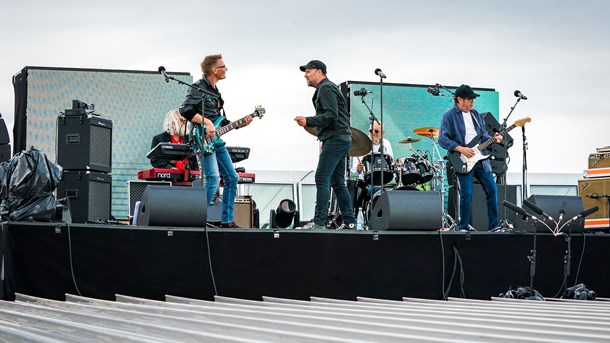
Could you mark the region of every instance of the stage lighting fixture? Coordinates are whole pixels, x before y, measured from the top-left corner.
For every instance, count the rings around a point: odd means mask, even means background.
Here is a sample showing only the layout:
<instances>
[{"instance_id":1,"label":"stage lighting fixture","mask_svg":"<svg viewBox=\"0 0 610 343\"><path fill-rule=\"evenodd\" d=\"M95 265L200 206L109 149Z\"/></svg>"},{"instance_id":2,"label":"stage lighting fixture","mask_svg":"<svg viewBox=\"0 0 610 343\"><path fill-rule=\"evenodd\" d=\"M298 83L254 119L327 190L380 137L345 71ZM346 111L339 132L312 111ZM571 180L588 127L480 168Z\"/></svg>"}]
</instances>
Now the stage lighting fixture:
<instances>
[{"instance_id":1,"label":"stage lighting fixture","mask_svg":"<svg viewBox=\"0 0 610 343\"><path fill-rule=\"evenodd\" d=\"M292 200L288 199L283 199L279 204L276 210L271 209L270 214L270 228L286 228L292 224L295 228L299 220L299 213L296 205Z\"/></svg>"}]
</instances>

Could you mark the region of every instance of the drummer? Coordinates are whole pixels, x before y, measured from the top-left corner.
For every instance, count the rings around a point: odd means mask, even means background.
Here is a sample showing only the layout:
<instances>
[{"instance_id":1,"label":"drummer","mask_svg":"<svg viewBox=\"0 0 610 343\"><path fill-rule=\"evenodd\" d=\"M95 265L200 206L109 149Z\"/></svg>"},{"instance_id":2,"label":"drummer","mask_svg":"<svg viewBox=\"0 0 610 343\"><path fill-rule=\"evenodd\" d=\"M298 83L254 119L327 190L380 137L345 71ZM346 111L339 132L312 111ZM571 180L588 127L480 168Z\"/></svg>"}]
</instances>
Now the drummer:
<instances>
[{"instance_id":1,"label":"drummer","mask_svg":"<svg viewBox=\"0 0 610 343\"><path fill-rule=\"evenodd\" d=\"M360 157L354 157L352 161L352 165L351 172L353 176L357 175L358 180L360 181L359 184L363 184L365 176L365 167L363 162L363 158L368 155L371 153ZM373 147L372 149L375 153L379 152L382 133L382 128L378 121L374 121L372 129L369 129L369 137L371 138ZM392 147L388 139L384 138L383 143L384 153L388 155L393 159L393 154ZM373 194L381 189L381 186L368 186L368 195L370 198ZM385 130L383 130L383 134L385 135Z\"/></svg>"}]
</instances>

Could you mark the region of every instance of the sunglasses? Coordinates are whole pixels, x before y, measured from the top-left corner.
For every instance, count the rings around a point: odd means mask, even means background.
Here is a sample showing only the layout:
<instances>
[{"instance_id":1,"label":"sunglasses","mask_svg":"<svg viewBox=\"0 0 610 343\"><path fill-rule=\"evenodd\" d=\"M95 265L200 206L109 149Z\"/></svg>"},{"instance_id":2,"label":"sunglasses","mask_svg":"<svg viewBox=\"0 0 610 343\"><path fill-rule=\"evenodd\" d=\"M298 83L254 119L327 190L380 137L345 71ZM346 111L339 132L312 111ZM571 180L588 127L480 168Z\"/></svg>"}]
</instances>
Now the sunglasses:
<instances>
[{"instance_id":1,"label":"sunglasses","mask_svg":"<svg viewBox=\"0 0 610 343\"><path fill-rule=\"evenodd\" d=\"M373 133L378 134L380 131L377 129L373 130L369 129L369 133L375 132Z\"/></svg>"}]
</instances>

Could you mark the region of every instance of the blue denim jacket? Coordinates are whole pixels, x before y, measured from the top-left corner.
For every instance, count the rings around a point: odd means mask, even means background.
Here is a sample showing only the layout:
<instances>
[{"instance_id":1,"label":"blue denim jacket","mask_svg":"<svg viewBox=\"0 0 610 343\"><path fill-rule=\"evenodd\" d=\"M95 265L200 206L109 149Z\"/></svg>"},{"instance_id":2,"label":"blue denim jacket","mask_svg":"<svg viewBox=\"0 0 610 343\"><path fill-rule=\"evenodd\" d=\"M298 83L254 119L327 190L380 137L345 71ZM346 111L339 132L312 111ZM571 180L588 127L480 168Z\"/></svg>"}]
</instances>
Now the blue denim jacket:
<instances>
[{"instance_id":1,"label":"blue denim jacket","mask_svg":"<svg viewBox=\"0 0 610 343\"><path fill-rule=\"evenodd\" d=\"M470 142L465 142L465 135L466 131L463 116L461 110L455 105L444 113L441 124L438 141L440 146L448 151L452 151L456 146L465 146ZM482 134L479 143L483 142L491 137L484 128L485 123L481 115L477 111L473 109L471 113L473 117L473 121L477 134ZM482 162L485 171L488 172L492 170L489 160L487 159ZM487 151L483 151L483 155L487 155Z\"/></svg>"}]
</instances>

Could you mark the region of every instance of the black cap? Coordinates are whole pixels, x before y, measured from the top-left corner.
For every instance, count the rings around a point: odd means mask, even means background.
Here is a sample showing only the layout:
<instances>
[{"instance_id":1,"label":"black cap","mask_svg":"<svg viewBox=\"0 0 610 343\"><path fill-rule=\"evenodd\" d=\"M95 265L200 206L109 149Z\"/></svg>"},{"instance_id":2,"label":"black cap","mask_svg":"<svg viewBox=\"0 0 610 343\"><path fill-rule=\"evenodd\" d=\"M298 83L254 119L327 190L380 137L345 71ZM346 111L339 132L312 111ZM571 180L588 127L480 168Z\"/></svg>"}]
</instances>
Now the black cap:
<instances>
[{"instance_id":1,"label":"black cap","mask_svg":"<svg viewBox=\"0 0 610 343\"><path fill-rule=\"evenodd\" d=\"M306 64L299 67L301 71L305 71L307 69L317 69L321 70L325 75L327 72L327 70L326 65L322 62L318 60L312 60Z\"/></svg>"},{"instance_id":2,"label":"black cap","mask_svg":"<svg viewBox=\"0 0 610 343\"><path fill-rule=\"evenodd\" d=\"M462 85L457 88L455 92L455 97L458 97L470 99L474 99L481 95L474 93L474 92L470 87L470 86L462 84Z\"/></svg>"}]
</instances>

